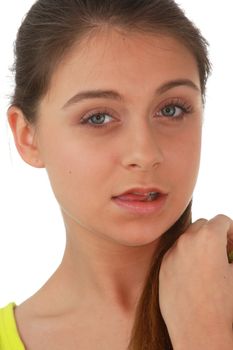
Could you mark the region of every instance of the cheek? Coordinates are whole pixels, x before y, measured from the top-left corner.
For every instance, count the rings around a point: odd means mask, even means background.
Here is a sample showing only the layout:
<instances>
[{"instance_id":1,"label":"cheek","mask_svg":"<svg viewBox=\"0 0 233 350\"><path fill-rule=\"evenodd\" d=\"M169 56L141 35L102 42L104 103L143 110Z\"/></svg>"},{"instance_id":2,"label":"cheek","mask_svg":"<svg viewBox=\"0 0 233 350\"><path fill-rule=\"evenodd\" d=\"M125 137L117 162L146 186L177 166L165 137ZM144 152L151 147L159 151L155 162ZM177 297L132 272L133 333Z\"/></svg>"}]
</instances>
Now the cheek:
<instances>
[{"instance_id":1,"label":"cheek","mask_svg":"<svg viewBox=\"0 0 233 350\"><path fill-rule=\"evenodd\" d=\"M50 149L49 156L47 153L47 170L54 193L59 202L64 201L68 201L68 203L73 203L77 207L80 198L84 198L92 200L91 196L95 195L100 188L105 185L108 177L108 173L107 170L109 166L109 162L104 155L104 152L98 152L94 149L90 147L88 149L83 145L76 142L73 143L65 142L59 145L59 149L55 150Z\"/></svg>"},{"instance_id":2,"label":"cheek","mask_svg":"<svg viewBox=\"0 0 233 350\"><path fill-rule=\"evenodd\" d=\"M174 223L180 216L182 214L192 198L198 175L200 161L201 139L200 134L196 133L195 135L190 133L176 140L173 147L169 149L162 173L162 178L167 179L168 187L170 190L170 207L172 211L170 215L171 222Z\"/></svg>"},{"instance_id":3,"label":"cheek","mask_svg":"<svg viewBox=\"0 0 233 350\"><path fill-rule=\"evenodd\" d=\"M192 193L196 183L199 170L200 163L201 145L201 133L199 129L195 132L184 134L172 149L170 149L170 153L168 162L168 166L176 185L178 186L180 191L185 194L186 191L188 196Z\"/></svg>"}]
</instances>

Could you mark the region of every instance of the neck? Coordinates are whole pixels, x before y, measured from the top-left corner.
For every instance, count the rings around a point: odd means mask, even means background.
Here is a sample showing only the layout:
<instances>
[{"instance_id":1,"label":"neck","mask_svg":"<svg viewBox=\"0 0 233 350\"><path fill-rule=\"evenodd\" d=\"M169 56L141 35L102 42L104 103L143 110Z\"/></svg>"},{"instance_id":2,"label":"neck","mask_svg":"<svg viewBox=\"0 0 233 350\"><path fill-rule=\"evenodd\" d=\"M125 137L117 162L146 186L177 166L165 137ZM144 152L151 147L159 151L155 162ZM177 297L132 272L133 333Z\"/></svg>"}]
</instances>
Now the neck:
<instances>
[{"instance_id":1,"label":"neck","mask_svg":"<svg viewBox=\"0 0 233 350\"><path fill-rule=\"evenodd\" d=\"M52 312L50 308L59 309L61 313L66 313L70 311L84 309L92 304L92 309L97 311L106 308L106 312L116 312L126 317L130 317L135 313L136 305L140 297L149 270L152 257L156 247L157 242L138 247L121 245L109 240L92 235L88 236L67 231L67 240L64 255L60 265L53 275L44 286L41 291L44 296L44 300L49 300L48 295L52 296L47 304L48 308Z\"/></svg>"},{"instance_id":2,"label":"neck","mask_svg":"<svg viewBox=\"0 0 233 350\"><path fill-rule=\"evenodd\" d=\"M129 247L118 245L110 241L98 239L95 243L85 240L85 244L81 240L75 241L67 239L66 247L62 262L59 271L59 277L66 280L66 285L69 291L73 290L75 297L82 301L95 300L100 304L111 305L125 313L130 313L134 311L137 302L142 290L150 265L151 260L155 249L155 243L139 247Z\"/></svg>"}]
</instances>

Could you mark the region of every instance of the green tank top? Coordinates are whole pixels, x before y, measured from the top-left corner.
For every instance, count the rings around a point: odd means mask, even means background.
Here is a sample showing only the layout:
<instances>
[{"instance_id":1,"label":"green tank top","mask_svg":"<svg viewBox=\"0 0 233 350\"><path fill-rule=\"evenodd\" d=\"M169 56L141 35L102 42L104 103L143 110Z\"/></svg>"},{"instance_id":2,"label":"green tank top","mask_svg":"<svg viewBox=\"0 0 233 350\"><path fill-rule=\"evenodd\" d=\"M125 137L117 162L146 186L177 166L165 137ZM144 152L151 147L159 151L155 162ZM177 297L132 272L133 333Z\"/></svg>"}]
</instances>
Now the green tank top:
<instances>
[{"instance_id":1,"label":"green tank top","mask_svg":"<svg viewBox=\"0 0 233 350\"><path fill-rule=\"evenodd\" d=\"M0 350L25 350L25 348L19 335L14 315L14 308L16 305L13 301L6 306L2 308L0 308Z\"/></svg>"}]
</instances>

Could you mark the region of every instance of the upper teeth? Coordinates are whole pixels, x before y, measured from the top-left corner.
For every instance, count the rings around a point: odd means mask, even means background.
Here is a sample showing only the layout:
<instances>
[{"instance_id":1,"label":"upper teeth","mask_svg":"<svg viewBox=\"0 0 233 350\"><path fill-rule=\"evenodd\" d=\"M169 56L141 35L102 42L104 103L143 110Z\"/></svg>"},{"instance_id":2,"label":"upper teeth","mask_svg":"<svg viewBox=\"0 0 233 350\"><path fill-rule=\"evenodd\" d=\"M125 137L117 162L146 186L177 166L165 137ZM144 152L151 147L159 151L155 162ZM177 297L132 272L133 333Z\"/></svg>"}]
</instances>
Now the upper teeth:
<instances>
[{"instance_id":1,"label":"upper teeth","mask_svg":"<svg viewBox=\"0 0 233 350\"><path fill-rule=\"evenodd\" d=\"M157 192L153 192L145 193L145 194L133 192L133 194L138 195L152 196L156 194L157 194Z\"/></svg>"},{"instance_id":2,"label":"upper teeth","mask_svg":"<svg viewBox=\"0 0 233 350\"><path fill-rule=\"evenodd\" d=\"M141 200L146 201L152 201L156 198L157 194L157 192L150 192L146 194L144 194L135 192L132 194L139 195L144 199Z\"/></svg>"}]
</instances>

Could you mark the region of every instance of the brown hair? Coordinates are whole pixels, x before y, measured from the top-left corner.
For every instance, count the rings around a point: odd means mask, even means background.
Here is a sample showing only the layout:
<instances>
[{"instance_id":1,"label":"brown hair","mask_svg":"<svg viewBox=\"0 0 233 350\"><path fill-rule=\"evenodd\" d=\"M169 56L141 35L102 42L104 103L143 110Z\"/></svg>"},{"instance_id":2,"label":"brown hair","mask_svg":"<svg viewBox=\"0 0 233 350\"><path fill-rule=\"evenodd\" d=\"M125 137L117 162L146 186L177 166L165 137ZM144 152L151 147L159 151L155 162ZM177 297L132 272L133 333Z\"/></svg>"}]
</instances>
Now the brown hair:
<instances>
[{"instance_id":1,"label":"brown hair","mask_svg":"<svg viewBox=\"0 0 233 350\"><path fill-rule=\"evenodd\" d=\"M211 70L211 65L208 58L207 43L196 26L187 18L181 8L172 0L37 0L24 19L18 32L15 48L15 77L16 85L11 104L21 109L28 123L35 125L38 121L37 113L39 104L43 96L47 93L52 76L58 64L75 43L80 42L106 25L134 32L157 34L164 34L174 37L183 43L195 57L198 66L203 103L205 102L205 93L206 83ZM158 294L159 282L159 272L162 260L165 253L192 222L191 215L192 200L182 215L172 227L162 235L159 245L154 254L142 294L137 306L135 319L128 350L164 350L173 349L167 328L160 311Z\"/></svg>"}]
</instances>

